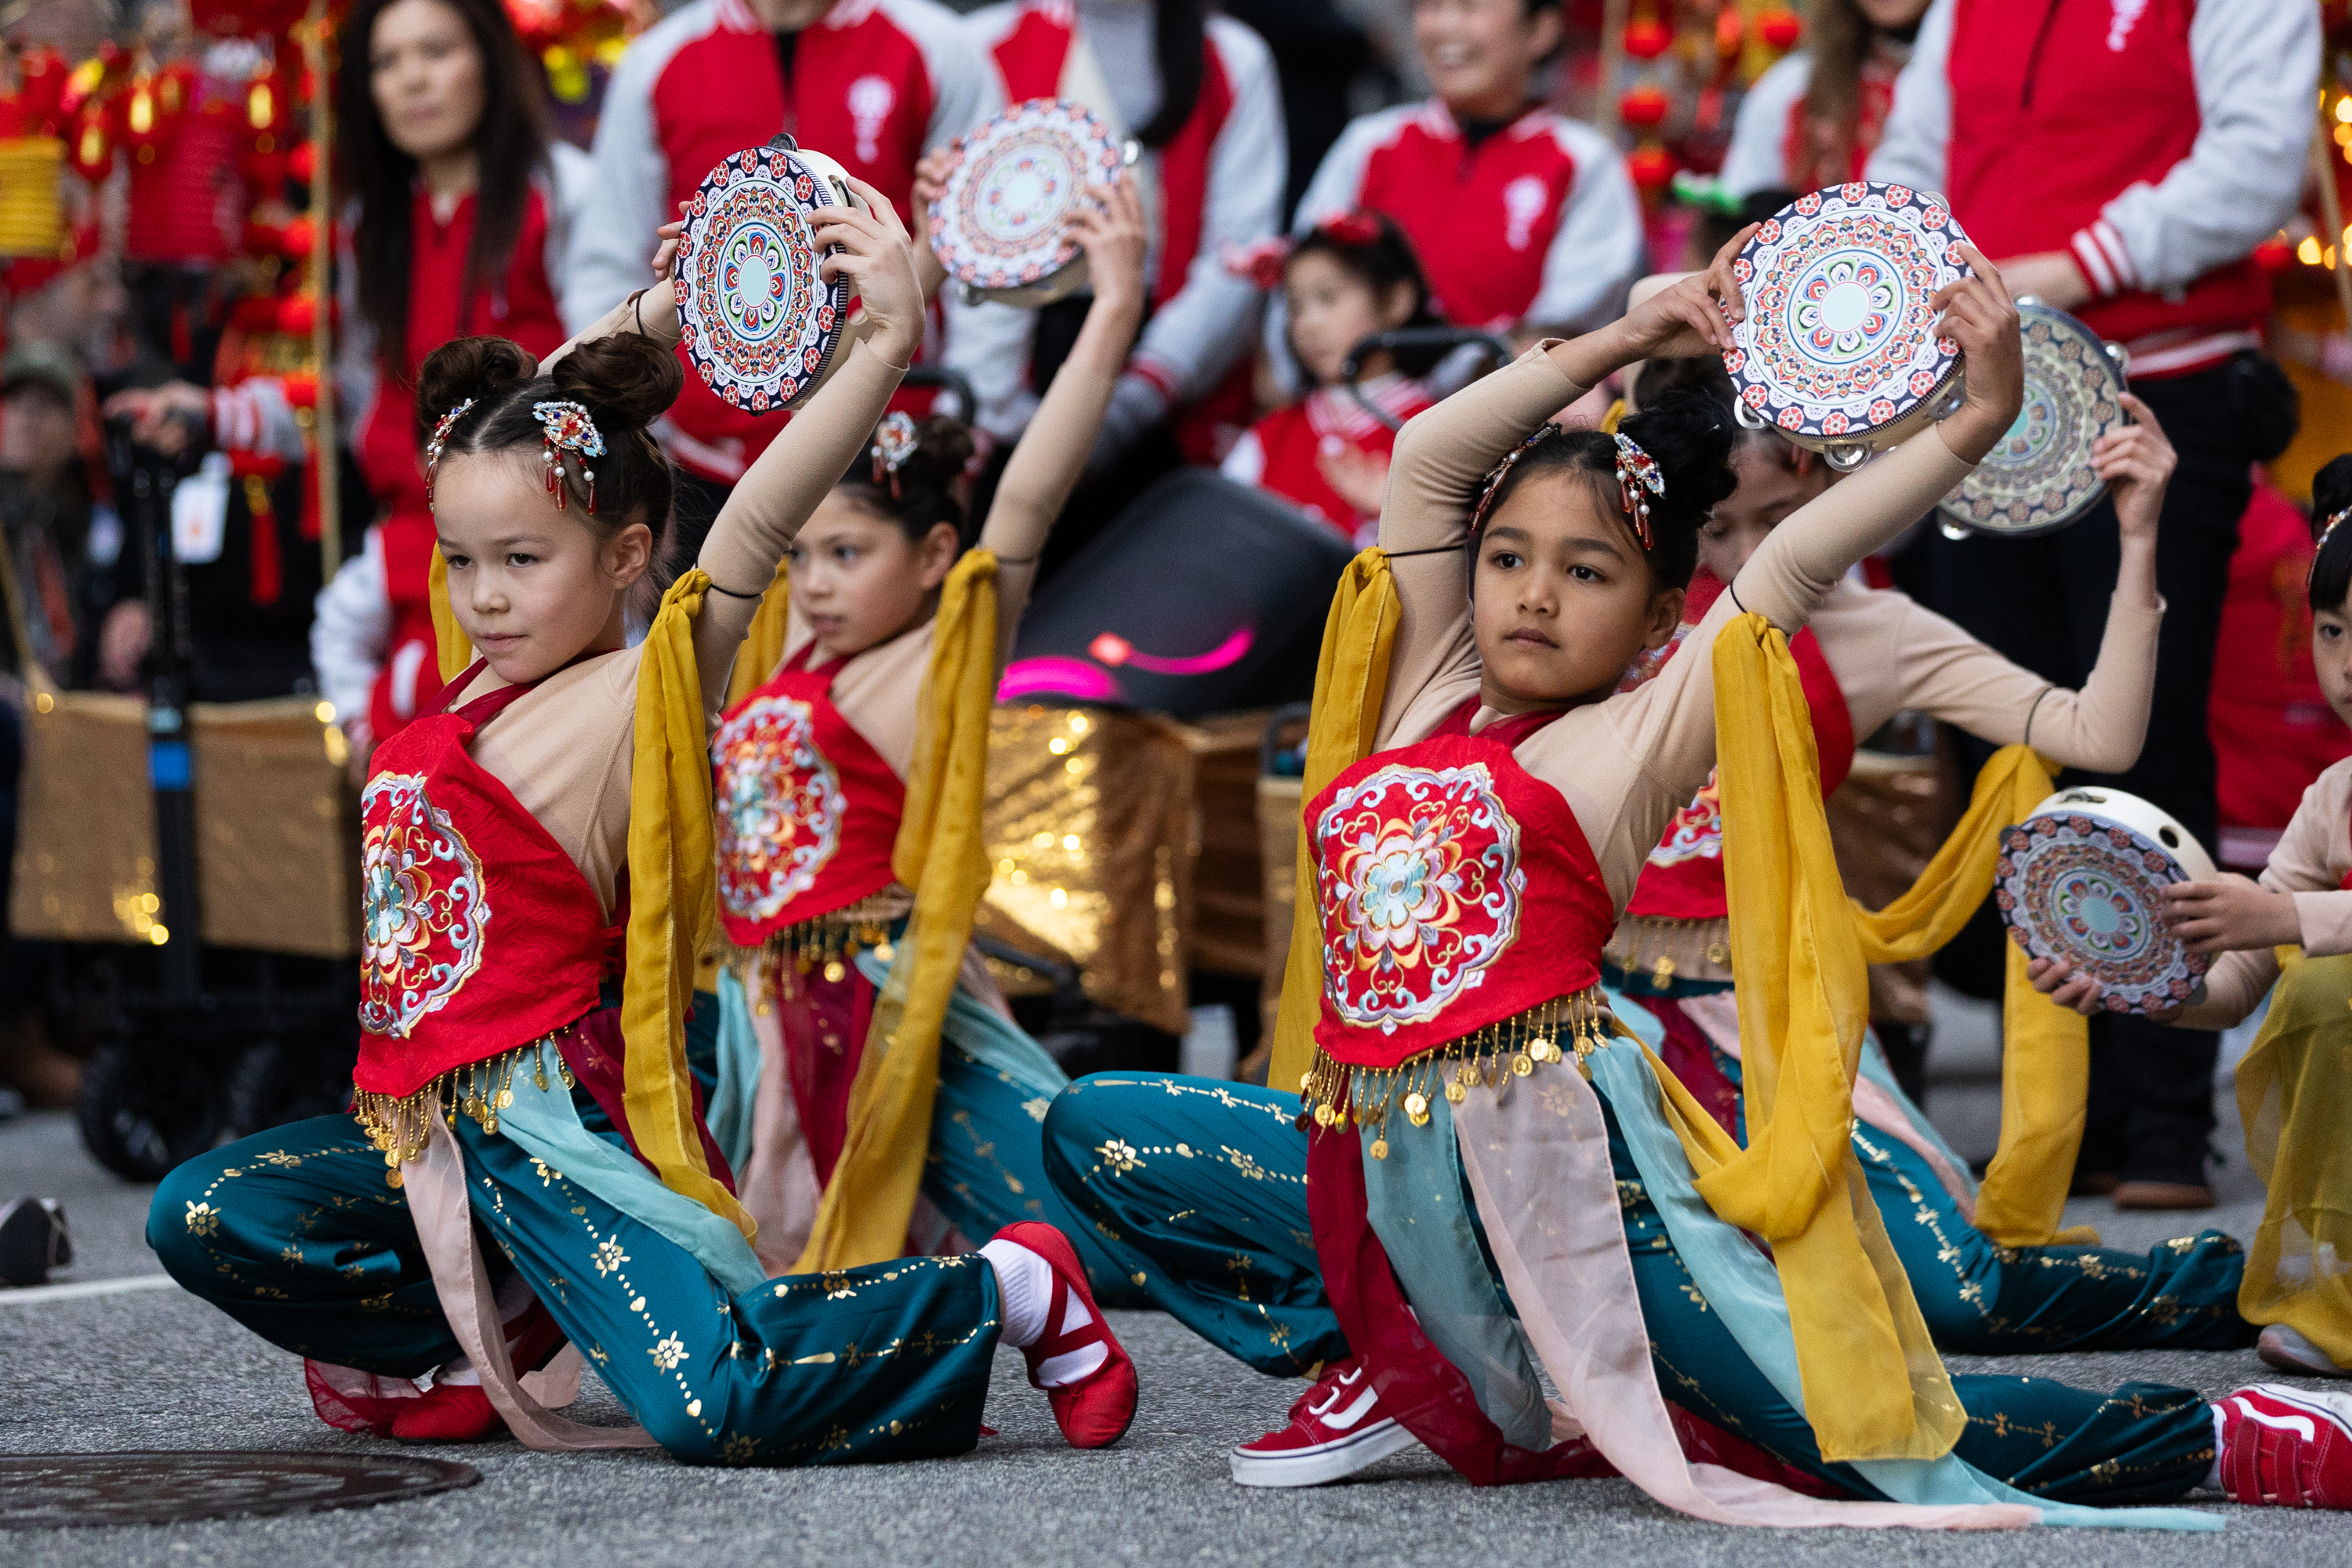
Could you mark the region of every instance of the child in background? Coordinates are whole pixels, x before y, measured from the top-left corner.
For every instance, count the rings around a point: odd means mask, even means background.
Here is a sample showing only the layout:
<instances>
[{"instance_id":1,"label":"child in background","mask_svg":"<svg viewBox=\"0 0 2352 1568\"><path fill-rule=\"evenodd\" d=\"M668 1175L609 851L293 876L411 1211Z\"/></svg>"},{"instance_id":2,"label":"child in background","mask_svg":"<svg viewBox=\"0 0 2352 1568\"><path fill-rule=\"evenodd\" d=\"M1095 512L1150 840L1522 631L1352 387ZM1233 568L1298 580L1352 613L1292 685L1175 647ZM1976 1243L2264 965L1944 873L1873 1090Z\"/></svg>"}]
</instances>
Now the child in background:
<instances>
[{"instance_id":1,"label":"child in background","mask_svg":"<svg viewBox=\"0 0 2352 1568\"><path fill-rule=\"evenodd\" d=\"M1281 287L1288 310L1286 345L1299 374L1314 386L1303 398L1256 421L1238 440L1221 468L1225 477L1276 494L1361 547L1376 542L1378 517L1397 429L1432 401L1391 350L1369 354L1358 369L1357 397L1341 385L1342 369L1354 345L1382 331L1436 324L1424 276L1412 245L1395 223L1381 213L1355 212L1326 220L1294 241L1273 241L1246 261L1264 288ZM1413 356L1405 355L1416 374L1427 368Z\"/></svg>"}]
</instances>

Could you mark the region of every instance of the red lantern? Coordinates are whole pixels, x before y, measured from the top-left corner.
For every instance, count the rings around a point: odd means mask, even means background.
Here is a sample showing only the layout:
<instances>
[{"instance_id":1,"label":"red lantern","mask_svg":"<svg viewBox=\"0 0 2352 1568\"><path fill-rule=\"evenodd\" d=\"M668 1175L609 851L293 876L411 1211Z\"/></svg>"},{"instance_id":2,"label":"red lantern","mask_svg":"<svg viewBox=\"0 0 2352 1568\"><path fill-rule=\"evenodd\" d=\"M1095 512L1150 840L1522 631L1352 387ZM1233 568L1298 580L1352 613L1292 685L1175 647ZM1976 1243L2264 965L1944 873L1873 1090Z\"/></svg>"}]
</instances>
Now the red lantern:
<instances>
[{"instance_id":1,"label":"red lantern","mask_svg":"<svg viewBox=\"0 0 2352 1568\"><path fill-rule=\"evenodd\" d=\"M1744 42L1744 23L1740 13L1733 5L1726 5L1717 17L1715 45L1718 57L1729 60L1740 52Z\"/></svg>"},{"instance_id":2,"label":"red lantern","mask_svg":"<svg viewBox=\"0 0 2352 1568\"><path fill-rule=\"evenodd\" d=\"M2291 270L2296 265L2294 246L2282 235L2277 235L2257 246L2252 253L2252 258L2260 269L2268 274L2280 275Z\"/></svg>"},{"instance_id":3,"label":"red lantern","mask_svg":"<svg viewBox=\"0 0 2352 1568\"><path fill-rule=\"evenodd\" d=\"M1638 148L1627 157L1626 163L1628 174L1639 188L1647 193L1653 193L1670 184L1677 166L1674 155L1664 147L1654 142Z\"/></svg>"},{"instance_id":4,"label":"red lantern","mask_svg":"<svg viewBox=\"0 0 2352 1568\"><path fill-rule=\"evenodd\" d=\"M75 171L92 183L101 182L113 168L116 139L105 101L90 101L75 116L68 136L68 153Z\"/></svg>"},{"instance_id":5,"label":"red lantern","mask_svg":"<svg viewBox=\"0 0 2352 1568\"><path fill-rule=\"evenodd\" d=\"M1802 30L1801 20L1795 13L1784 7L1778 7L1762 13L1759 19L1759 37L1768 47L1775 50L1785 51L1792 47L1798 41Z\"/></svg>"},{"instance_id":6,"label":"red lantern","mask_svg":"<svg viewBox=\"0 0 2352 1568\"><path fill-rule=\"evenodd\" d=\"M318 303L315 296L308 292L299 292L283 297L277 302L277 330L298 337L310 335L317 323Z\"/></svg>"},{"instance_id":7,"label":"red lantern","mask_svg":"<svg viewBox=\"0 0 2352 1568\"><path fill-rule=\"evenodd\" d=\"M278 234L279 253L291 260L305 260L311 255L315 231L310 218L306 216L297 216L284 225Z\"/></svg>"},{"instance_id":8,"label":"red lantern","mask_svg":"<svg viewBox=\"0 0 2352 1568\"><path fill-rule=\"evenodd\" d=\"M1627 90L1619 100L1619 115L1627 125L1643 130L1653 128L1662 123L1669 111L1670 105L1666 93L1655 85L1644 83Z\"/></svg>"},{"instance_id":9,"label":"red lantern","mask_svg":"<svg viewBox=\"0 0 2352 1568\"><path fill-rule=\"evenodd\" d=\"M277 330L278 300L267 294L251 294L239 299L230 311L230 323L236 331L248 336L270 333Z\"/></svg>"},{"instance_id":10,"label":"red lantern","mask_svg":"<svg viewBox=\"0 0 2352 1568\"><path fill-rule=\"evenodd\" d=\"M315 148L308 140L298 142L288 154L286 163L286 176L307 185L311 180L315 166Z\"/></svg>"},{"instance_id":11,"label":"red lantern","mask_svg":"<svg viewBox=\"0 0 2352 1568\"><path fill-rule=\"evenodd\" d=\"M23 105L28 124L52 133L62 120L62 101L70 70L61 53L52 48L38 48L27 51L20 62Z\"/></svg>"},{"instance_id":12,"label":"red lantern","mask_svg":"<svg viewBox=\"0 0 2352 1568\"><path fill-rule=\"evenodd\" d=\"M1623 42L1626 53L1635 58L1645 60L1654 59L1664 54L1673 46L1673 33L1667 26L1653 17L1643 17L1628 23L1624 30Z\"/></svg>"},{"instance_id":13,"label":"red lantern","mask_svg":"<svg viewBox=\"0 0 2352 1568\"><path fill-rule=\"evenodd\" d=\"M286 374L281 379L281 387L289 405L297 409L316 407L319 387L319 378L314 373L297 372Z\"/></svg>"}]
</instances>

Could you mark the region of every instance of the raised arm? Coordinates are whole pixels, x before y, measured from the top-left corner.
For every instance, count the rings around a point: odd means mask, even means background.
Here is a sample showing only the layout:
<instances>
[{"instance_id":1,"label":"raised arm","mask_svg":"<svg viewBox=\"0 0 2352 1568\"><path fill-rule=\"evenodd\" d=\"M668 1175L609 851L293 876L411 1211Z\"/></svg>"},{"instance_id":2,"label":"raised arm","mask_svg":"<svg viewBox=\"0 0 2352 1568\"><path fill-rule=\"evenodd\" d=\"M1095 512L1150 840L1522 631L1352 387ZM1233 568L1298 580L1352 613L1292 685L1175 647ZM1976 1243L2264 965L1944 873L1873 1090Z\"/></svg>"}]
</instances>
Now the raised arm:
<instances>
[{"instance_id":1,"label":"raised arm","mask_svg":"<svg viewBox=\"0 0 2352 1568\"><path fill-rule=\"evenodd\" d=\"M1078 216L1073 226L1087 258L1094 296L1081 330L1003 472L978 542L998 555L999 664L1008 658L1045 538L1082 473L1143 315L1146 230L1141 203L1133 181L1122 175L1099 207Z\"/></svg>"},{"instance_id":2,"label":"raised arm","mask_svg":"<svg viewBox=\"0 0 2352 1568\"><path fill-rule=\"evenodd\" d=\"M845 345L839 369L751 466L733 489L702 545L698 563L714 584L696 626L695 641L706 705L716 713L733 658L761 597L798 530L866 445L920 342L924 313L910 239L890 204L871 187L853 179L852 186L870 209L824 208L814 228L817 247L841 247L820 265L823 277L847 276L860 297L859 313L869 328L854 345Z\"/></svg>"}]
</instances>

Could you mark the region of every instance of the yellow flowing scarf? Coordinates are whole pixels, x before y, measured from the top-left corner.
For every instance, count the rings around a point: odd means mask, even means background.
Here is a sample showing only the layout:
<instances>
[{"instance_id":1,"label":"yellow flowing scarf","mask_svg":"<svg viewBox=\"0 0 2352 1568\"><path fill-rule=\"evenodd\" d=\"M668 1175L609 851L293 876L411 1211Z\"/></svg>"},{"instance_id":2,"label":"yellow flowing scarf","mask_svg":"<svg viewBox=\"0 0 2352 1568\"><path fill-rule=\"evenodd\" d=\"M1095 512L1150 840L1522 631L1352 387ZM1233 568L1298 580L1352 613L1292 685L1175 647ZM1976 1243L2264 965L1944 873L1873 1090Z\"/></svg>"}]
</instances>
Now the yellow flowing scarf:
<instances>
[{"instance_id":1,"label":"yellow flowing scarf","mask_svg":"<svg viewBox=\"0 0 2352 1568\"><path fill-rule=\"evenodd\" d=\"M960 974L974 914L989 879L982 827L989 730L996 681L996 557L976 549L963 555L943 585L892 869L916 898L898 955L878 996L847 1109L847 1137L795 1273L851 1268L900 1256L926 1163L937 1083L940 1034Z\"/></svg>"},{"instance_id":2,"label":"yellow flowing scarf","mask_svg":"<svg viewBox=\"0 0 2352 1568\"><path fill-rule=\"evenodd\" d=\"M1852 1151L1852 1088L1867 1017L1867 978L1862 943L1831 847L1806 697L1784 636L1752 613L1728 623L1713 647L1717 770L1750 1144L1743 1151L1659 1071L1703 1195L1718 1216L1770 1242L1790 1317L1810 1424L1825 1459L1933 1458L1948 1453L1967 1423Z\"/></svg>"},{"instance_id":3,"label":"yellow flowing scarf","mask_svg":"<svg viewBox=\"0 0 2352 1568\"><path fill-rule=\"evenodd\" d=\"M726 706L732 708L773 676L782 661L787 628L790 599L789 563L780 562L773 578L751 620L731 671Z\"/></svg>"},{"instance_id":4,"label":"yellow flowing scarf","mask_svg":"<svg viewBox=\"0 0 2352 1568\"><path fill-rule=\"evenodd\" d=\"M627 853L629 905L623 985L624 1110L638 1149L668 1188L701 1202L752 1237L755 1224L725 1186L710 1174L697 1131L682 1030L697 959L707 940L715 908L715 867L709 773L699 675L691 637L710 579L698 568L684 574L665 595L643 647L636 692ZM446 564L436 546L429 591L443 680L461 673L474 656L448 605Z\"/></svg>"},{"instance_id":5,"label":"yellow flowing scarf","mask_svg":"<svg viewBox=\"0 0 2352 1568\"><path fill-rule=\"evenodd\" d=\"M1361 552L1349 564L1334 593L1318 658L1301 798L1310 803L1338 774L1369 753L1385 699L1391 653L1402 611L1387 554L1376 545ZM1302 1084L1314 1060L1314 1031L1324 985L1323 935L1307 836L1301 831L1297 855L1292 940L1286 968L1267 1083L1277 1089L1294 1089Z\"/></svg>"},{"instance_id":6,"label":"yellow flowing scarf","mask_svg":"<svg viewBox=\"0 0 2352 1568\"><path fill-rule=\"evenodd\" d=\"M2238 1306L2248 1322L2288 1324L2344 1366L2352 1363L2352 1141L2346 1137L2346 1107L2352 1095L2352 955L2307 959L2297 946L2275 949L2281 970L2261 1032L2234 1075L2250 1162L2268 1188L2265 1212L2250 1247Z\"/></svg>"}]
</instances>

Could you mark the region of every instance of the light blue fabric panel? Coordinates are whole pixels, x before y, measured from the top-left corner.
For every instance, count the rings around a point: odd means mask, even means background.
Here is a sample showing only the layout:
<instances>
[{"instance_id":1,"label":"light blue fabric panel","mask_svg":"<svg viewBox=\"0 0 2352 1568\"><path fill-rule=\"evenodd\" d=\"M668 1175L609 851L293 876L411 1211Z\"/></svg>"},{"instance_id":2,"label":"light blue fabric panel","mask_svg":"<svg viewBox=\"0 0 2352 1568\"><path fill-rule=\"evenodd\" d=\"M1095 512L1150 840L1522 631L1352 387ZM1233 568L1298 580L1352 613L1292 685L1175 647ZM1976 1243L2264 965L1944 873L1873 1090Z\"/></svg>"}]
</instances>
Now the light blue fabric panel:
<instances>
[{"instance_id":1,"label":"light blue fabric panel","mask_svg":"<svg viewBox=\"0 0 2352 1568\"><path fill-rule=\"evenodd\" d=\"M1588 1058L1597 1089L1608 1100L1648 1191L1695 1282L1744 1352L1794 1409L1803 1411L1802 1391L1787 1306L1773 1266L1739 1230L1717 1218L1695 1189L1693 1173L1678 1140L1667 1126L1651 1068L1630 1045L1611 1045ZM1851 1467L1892 1500L1922 1504L2015 1503L2037 1508L2045 1524L2081 1528L2124 1528L2210 1531L2223 1527L2218 1518L2187 1510L2155 1508L2102 1510L2051 1502L2010 1488L1953 1455L1932 1461L1865 1461Z\"/></svg>"},{"instance_id":2,"label":"light blue fabric panel","mask_svg":"<svg viewBox=\"0 0 2352 1568\"><path fill-rule=\"evenodd\" d=\"M761 1058L751 1021L750 1002L733 971L722 967L718 977L719 1020L715 1037L717 1063L716 1088L709 1105L708 1126L732 1171L744 1171L752 1152L753 1108L761 1070Z\"/></svg>"}]
</instances>

